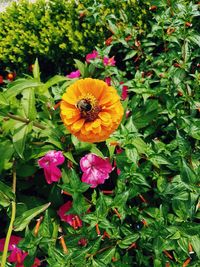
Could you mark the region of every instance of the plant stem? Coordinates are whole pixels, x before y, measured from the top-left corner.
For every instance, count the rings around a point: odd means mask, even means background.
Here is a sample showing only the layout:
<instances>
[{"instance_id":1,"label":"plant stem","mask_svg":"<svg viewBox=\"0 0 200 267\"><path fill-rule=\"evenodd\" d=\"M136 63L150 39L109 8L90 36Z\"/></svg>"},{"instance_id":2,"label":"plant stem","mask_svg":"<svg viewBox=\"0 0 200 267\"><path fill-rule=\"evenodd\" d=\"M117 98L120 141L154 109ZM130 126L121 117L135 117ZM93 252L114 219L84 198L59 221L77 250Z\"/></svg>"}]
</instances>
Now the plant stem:
<instances>
[{"instance_id":1,"label":"plant stem","mask_svg":"<svg viewBox=\"0 0 200 267\"><path fill-rule=\"evenodd\" d=\"M8 117L15 120L20 121L26 124L29 124L31 121L29 119L25 118L15 115L14 115L10 113L8 113L7 116ZM43 130L47 129L46 128L45 126L37 122L33 122L33 126L34 126Z\"/></svg>"},{"instance_id":2,"label":"plant stem","mask_svg":"<svg viewBox=\"0 0 200 267\"><path fill-rule=\"evenodd\" d=\"M4 247L2 258L1 267L5 267L6 265L8 249L9 244L11 235L12 234L13 226L16 214L16 202L14 201L12 201L11 204L12 209L11 218L9 226L6 237ZM13 168L13 181L12 190L15 195L16 189L16 174L15 163L14 161Z\"/></svg>"}]
</instances>

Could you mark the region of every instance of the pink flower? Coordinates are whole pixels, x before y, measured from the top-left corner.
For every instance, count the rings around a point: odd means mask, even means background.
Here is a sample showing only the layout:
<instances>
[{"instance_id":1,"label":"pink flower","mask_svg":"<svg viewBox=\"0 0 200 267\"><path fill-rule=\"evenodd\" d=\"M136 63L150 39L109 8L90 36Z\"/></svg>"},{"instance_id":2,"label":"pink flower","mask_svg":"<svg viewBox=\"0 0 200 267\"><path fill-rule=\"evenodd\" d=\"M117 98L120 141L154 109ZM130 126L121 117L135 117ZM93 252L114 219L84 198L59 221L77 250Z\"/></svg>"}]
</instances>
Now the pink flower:
<instances>
[{"instance_id":1,"label":"pink flower","mask_svg":"<svg viewBox=\"0 0 200 267\"><path fill-rule=\"evenodd\" d=\"M105 82L109 85L107 86L111 86L111 78L110 77L106 77L105 80Z\"/></svg>"},{"instance_id":2,"label":"pink flower","mask_svg":"<svg viewBox=\"0 0 200 267\"><path fill-rule=\"evenodd\" d=\"M72 79L80 77L80 73L81 75L80 70L75 70L77 71L74 71L67 75L68 78Z\"/></svg>"},{"instance_id":3,"label":"pink flower","mask_svg":"<svg viewBox=\"0 0 200 267\"><path fill-rule=\"evenodd\" d=\"M83 247L87 246L88 240L85 238L81 238L80 240L79 238L78 245L79 245Z\"/></svg>"},{"instance_id":4,"label":"pink flower","mask_svg":"<svg viewBox=\"0 0 200 267\"><path fill-rule=\"evenodd\" d=\"M61 172L57 165L62 165L65 159L61 151L57 151L53 150L51 151L49 151L45 156L38 160L38 163L40 167L44 169L44 172L47 183L50 184L53 182L57 182L61 177Z\"/></svg>"},{"instance_id":5,"label":"pink flower","mask_svg":"<svg viewBox=\"0 0 200 267\"><path fill-rule=\"evenodd\" d=\"M106 181L105 180L109 178L109 174L112 170L112 166L109 161L108 159L103 159L94 154L91 153L81 158L80 163L81 170L83 171L82 180L82 182L84 182L91 185L91 188L95 188L96 187L100 184L102 184Z\"/></svg>"},{"instance_id":6,"label":"pink flower","mask_svg":"<svg viewBox=\"0 0 200 267\"><path fill-rule=\"evenodd\" d=\"M28 253L23 251L17 247L17 245L20 241L23 238L16 236L12 235L10 239L9 245L7 250L11 252L8 258L8 262L12 263L16 263L15 267L24 267L24 263L23 265L24 260L28 254ZM2 252L4 248L5 242L5 238L1 238L3 239L0 239L0 251ZM34 264L30 267L35 267L40 266L40 260L37 258L35 258Z\"/></svg>"},{"instance_id":7,"label":"pink flower","mask_svg":"<svg viewBox=\"0 0 200 267\"><path fill-rule=\"evenodd\" d=\"M57 212L61 219L61 220L66 222L71 225L74 229L79 229L77 228L82 227L82 222L81 220L77 215L73 214L66 214L72 207L72 202L70 201L68 201L59 208L58 212Z\"/></svg>"},{"instance_id":8,"label":"pink flower","mask_svg":"<svg viewBox=\"0 0 200 267\"><path fill-rule=\"evenodd\" d=\"M3 76L0 75L0 84L3 84L4 83Z\"/></svg>"},{"instance_id":9,"label":"pink flower","mask_svg":"<svg viewBox=\"0 0 200 267\"><path fill-rule=\"evenodd\" d=\"M114 60L114 56L110 58L105 56L103 59L103 62L104 66L115 66L116 61Z\"/></svg>"},{"instance_id":10,"label":"pink flower","mask_svg":"<svg viewBox=\"0 0 200 267\"><path fill-rule=\"evenodd\" d=\"M95 50L93 50L93 52L86 55L86 62L89 63L90 63L91 60L97 58L98 56L98 52Z\"/></svg>"},{"instance_id":11,"label":"pink flower","mask_svg":"<svg viewBox=\"0 0 200 267\"><path fill-rule=\"evenodd\" d=\"M122 86L122 88L121 99L124 100L128 97L128 87L126 86ZM120 82L120 84L123 84L123 82Z\"/></svg>"}]
</instances>

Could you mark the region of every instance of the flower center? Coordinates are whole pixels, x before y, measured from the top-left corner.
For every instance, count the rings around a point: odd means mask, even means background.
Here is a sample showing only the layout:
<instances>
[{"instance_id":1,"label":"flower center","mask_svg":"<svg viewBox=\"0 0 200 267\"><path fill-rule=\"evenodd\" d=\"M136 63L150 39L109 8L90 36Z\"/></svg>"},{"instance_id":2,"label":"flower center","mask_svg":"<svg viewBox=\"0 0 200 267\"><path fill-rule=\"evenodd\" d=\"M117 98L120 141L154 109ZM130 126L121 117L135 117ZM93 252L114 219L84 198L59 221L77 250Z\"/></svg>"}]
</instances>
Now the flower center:
<instances>
[{"instance_id":1,"label":"flower center","mask_svg":"<svg viewBox=\"0 0 200 267\"><path fill-rule=\"evenodd\" d=\"M87 122L88 121L93 121L97 118L100 111L101 111L101 107L99 105L98 107L98 102L96 98L92 95L90 94L86 94L88 95L81 96L79 100L77 101L76 106L80 111L81 115L81 118L85 118Z\"/></svg>"}]
</instances>

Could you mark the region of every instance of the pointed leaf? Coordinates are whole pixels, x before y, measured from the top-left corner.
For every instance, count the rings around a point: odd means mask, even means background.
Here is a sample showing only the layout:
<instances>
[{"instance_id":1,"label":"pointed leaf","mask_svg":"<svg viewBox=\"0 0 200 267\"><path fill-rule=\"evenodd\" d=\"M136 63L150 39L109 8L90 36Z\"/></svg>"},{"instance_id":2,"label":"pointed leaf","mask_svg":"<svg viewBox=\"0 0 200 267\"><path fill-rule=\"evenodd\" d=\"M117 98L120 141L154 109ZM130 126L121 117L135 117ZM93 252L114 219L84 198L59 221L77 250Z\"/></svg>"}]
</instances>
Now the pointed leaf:
<instances>
[{"instance_id":1,"label":"pointed leaf","mask_svg":"<svg viewBox=\"0 0 200 267\"><path fill-rule=\"evenodd\" d=\"M43 84L36 79L20 79L15 81L10 85L8 90L5 93L5 98L8 99L14 97L20 93L25 89L33 87L38 87L42 85Z\"/></svg>"},{"instance_id":2,"label":"pointed leaf","mask_svg":"<svg viewBox=\"0 0 200 267\"><path fill-rule=\"evenodd\" d=\"M189 167L184 159L182 159L181 174L182 180L186 183L195 183L199 180L197 176L193 170Z\"/></svg>"},{"instance_id":3,"label":"pointed leaf","mask_svg":"<svg viewBox=\"0 0 200 267\"><path fill-rule=\"evenodd\" d=\"M8 186L2 182L0 180L0 205L3 205L1 206L6 207L10 205L11 201L15 199L15 196L13 192L12 193L12 188Z\"/></svg>"},{"instance_id":4,"label":"pointed leaf","mask_svg":"<svg viewBox=\"0 0 200 267\"><path fill-rule=\"evenodd\" d=\"M20 216L15 219L14 226L14 230L17 231L21 231L25 229L28 224L29 224L31 220L42 212L46 210L50 205L52 203L48 203L43 205L26 211Z\"/></svg>"},{"instance_id":5,"label":"pointed leaf","mask_svg":"<svg viewBox=\"0 0 200 267\"><path fill-rule=\"evenodd\" d=\"M23 158L23 154L25 147L26 138L29 131L30 125L24 124L26 123L19 122L16 124L16 128L14 132L13 139L13 144L16 151L21 158Z\"/></svg>"},{"instance_id":6,"label":"pointed leaf","mask_svg":"<svg viewBox=\"0 0 200 267\"><path fill-rule=\"evenodd\" d=\"M36 118L37 112L36 114L35 99L35 95L34 88L28 88L23 91L23 97L21 101L21 103L24 109L24 112L27 118L32 121L33 120L37 119Z\"/></svg>"},{"instance_id":7,"label":"pointed leaf","mask_svg":"<svg viewBox=\"0 0 200 267\"><path fill-rule=\"evenodd\" d=\"M47 89L51 87L56 84L60 83L61 82L66 82L66 78L65 76L55 75L55 76L49 79L44 85L44 87L48 88Z\"/></svg>"},{"instance_id":8,"label":"pointed leaf","mask_svg":"<svg viewBox=\"0 0 200 267\"><path fill-rule=\"evenodd\" d=\"M34 64L33 71L33 77L39 81L40 81L40 71L38 59L36 59Z\"/></svg>"},{"instance_id":9,"label":"pointed leaf","mask_svg":"<svg viewBox=\"0 0 200 267\"><path fill-rule=\"evenodd\" d=\"M115 253L116 248L114 248L116 247L112 248L104 252L99 255L100 260L105 264L107 264L111 263L113 257Z\"/></svg>"},{"instance_id":10,"label":"pointed leaf","mask_svg":"<svg viewBox=\"0 0 200 267\"><path fill-rule=\"evenodd\" d=\"M84 77L86 73L86 65L80 61L76 59L74 59L75 62L77 67L80 71L81 75Z\"/></svg>"}]
</instances>

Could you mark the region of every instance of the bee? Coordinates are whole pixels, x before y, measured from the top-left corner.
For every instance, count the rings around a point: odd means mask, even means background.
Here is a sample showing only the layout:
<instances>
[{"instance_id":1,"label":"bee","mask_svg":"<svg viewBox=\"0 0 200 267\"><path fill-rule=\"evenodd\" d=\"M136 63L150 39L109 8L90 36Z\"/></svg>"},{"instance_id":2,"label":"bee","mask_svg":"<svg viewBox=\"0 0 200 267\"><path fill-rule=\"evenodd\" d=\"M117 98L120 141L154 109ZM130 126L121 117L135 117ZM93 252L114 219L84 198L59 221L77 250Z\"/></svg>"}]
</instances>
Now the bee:
<instances>
[{"instance_id":1,"label":"bee","mask_svg":"<svg viewBox=\"0 0 200 267\"><path fill-rule=\"evenodd\" d=\"M90 104L89 100L85 99L82 99L78 101L76 105L77 108L82 112L88 112L92 109L92 105Z\"/></svg>"}]
</instances>

